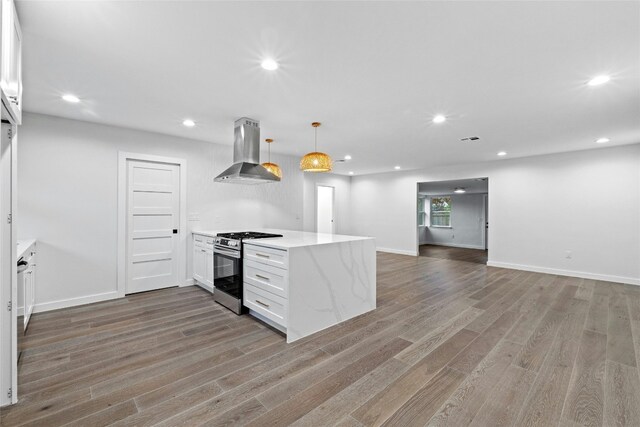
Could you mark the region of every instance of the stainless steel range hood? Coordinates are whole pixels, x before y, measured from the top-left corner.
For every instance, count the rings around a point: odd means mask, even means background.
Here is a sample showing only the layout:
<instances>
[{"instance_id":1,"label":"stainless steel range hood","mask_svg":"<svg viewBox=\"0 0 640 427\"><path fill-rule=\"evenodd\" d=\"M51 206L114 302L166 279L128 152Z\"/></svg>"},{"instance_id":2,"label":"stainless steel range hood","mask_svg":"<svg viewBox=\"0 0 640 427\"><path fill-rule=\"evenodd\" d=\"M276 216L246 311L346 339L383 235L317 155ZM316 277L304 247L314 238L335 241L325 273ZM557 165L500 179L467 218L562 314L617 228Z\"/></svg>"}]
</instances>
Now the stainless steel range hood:
<instances>
[{"instance_id":1,"label":"stainless steel range hood","mask_svg":"<svg viewBox=\"0 0 640 427\"><path fill-rule=\"evenodd\" d=\"M280 181L280 178L265 169L260 163L260 129L258 121L245 117L235 121L234 138L234 155L233 160L234 164L215 178L214 181L226 183L249 184L259 184Z\"/></svg>"}]
</instances>

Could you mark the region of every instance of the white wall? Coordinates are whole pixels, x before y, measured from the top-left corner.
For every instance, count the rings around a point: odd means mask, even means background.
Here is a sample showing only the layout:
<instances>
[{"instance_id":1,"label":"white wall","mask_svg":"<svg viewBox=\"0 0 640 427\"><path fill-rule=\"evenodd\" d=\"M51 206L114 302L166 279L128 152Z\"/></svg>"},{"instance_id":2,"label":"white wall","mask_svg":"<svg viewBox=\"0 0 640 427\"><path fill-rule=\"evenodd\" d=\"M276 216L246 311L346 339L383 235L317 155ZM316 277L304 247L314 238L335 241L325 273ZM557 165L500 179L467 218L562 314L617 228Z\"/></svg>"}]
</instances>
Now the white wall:
<instances>
[{"instance_id":1,"label":"white wall","mask_svg":"<svg viewBox=\"0 0 640 427\"><path fill-rule=\"evenodd\" d=\"M452 199L451 220L451 228L432 227L424 226L419 227L419 236L420 244L432 244L467 248L484 249L483 242L483 234L485 230L483 222L484 200L485 194L454 194L448 196ZM425 201L425 205L428 212L429 201L431 197L427 197ZM429 218L427 213L427 224Z\"/></svg>"},{"instance_id":2,"label":"white wall","mask_svg":"<svg viewBox=\"0 0 640 427\"><path fill-rule=\"evenodd\" d=\"M282 183L248 186L214 183L212 179L232 162L232 146L208 143L151 133L32 114L25 114L18 147L18 230L20 238L36 238L39 242L37 309L42 310L114 297L116 292L117 256L117 168L118 150L187 159L187 213L199 215L200 222L189 222L189 227L219 229L263 227L315 230L315 184L333 185L336 189L337 233L376 236L379 249L415 255L417 249L416 214L417 183L489 176L489 258L492 265L533 269L640 284L640 145L601 149L523 159L503 160L487 163L353 177L325 174L304 174L298 170L298 158L274 155L273 160L282 166L284 177ZM191 277L191 254L188 250L186 278ZM605 203L611 203L615 210L603 210ZM565 258L565 250L572 250L573 258Z\"/></svg>"},{"instance_id":3,"label":"white wall","mask_svg":"<svg viewBox=\"0 0 640 427\"><path fill-rule=\"evenodd\" d=\"M38 277L36 301L38 311L114 297L116 289L117 259L117 184L118 151L124 151L187 159L187 212L198 215L201 221L188 223L189 228L224 229L266 227L301 230L303 223L303 179L298 167L298 159L273 154L272 159L282 167L284 176L283 182L252 186L214 183L213 178L232 163L232 146L208 143L151 133L27 113L20 129L18 172L18 238L38 238ZM187 274L184 280L191 277L191 251L187 251Z\"/></svg>"},{"instance_id":4,"label":"white wall","mask_svg":"<svg viewBox=\"0 0 640 427\"><path fill-rule=\"evenodd\" d=\"M421 170L352 177L352 217L356 219L353 229L355 233L376 236L379 249L411 254L417 252L416 213L417 182L423 182L471 178L480 176L489 177L489 264L494 265L640 284L640 143L631 146L615 147L511 160L506 159L482 164L451 166ZM572 250L572 259L565 258L565 250Z\"/></svg>"},{"instance_id":5,"label":"white wall","mask_svg":"<svg viewBox=\"0 0 640 427\"><path fill-rule=\"evenodd\" d=\"M335 191L334 197L335 221L335 233L348 235L353 234L351 223L351 177L333 174L304 173L304 199L303 203L304 209L303 216L304 222L303 229L306 231L316 232L316 185L322 185L334 187Z\"/></svg>"}]
</instances>

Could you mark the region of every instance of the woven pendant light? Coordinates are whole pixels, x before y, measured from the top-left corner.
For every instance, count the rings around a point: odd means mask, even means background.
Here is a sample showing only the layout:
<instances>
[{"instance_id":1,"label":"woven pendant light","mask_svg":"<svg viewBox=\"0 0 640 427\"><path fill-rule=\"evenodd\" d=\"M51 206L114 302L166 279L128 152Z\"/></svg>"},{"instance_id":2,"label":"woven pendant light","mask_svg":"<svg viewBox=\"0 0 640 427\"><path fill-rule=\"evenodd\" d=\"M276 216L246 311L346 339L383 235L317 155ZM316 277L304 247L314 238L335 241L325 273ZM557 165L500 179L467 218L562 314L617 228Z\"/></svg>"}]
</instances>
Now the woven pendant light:
<instances>
[{"instance_id":1,"label":"woven pendant light","mask_svg":"<svg viewBox=\"0 0 640 427\"><path fill-rule=\"evenodd\" d=\"M301 159L300 166L300 170L307 172L328 172L332 170L332 160L329 155L317 151L317 128L322 124L318 122L313 122L312 125L315 130L315 151L307 154Z\"/></svg>"},{"instance_id":2,"label":"woven pendant light","mask_svg":"<svg viewBox=\"0 0 640 427\"><path fill-rule=\"evenodd\" d=\"M268 138L264 140L269 144L268 147L269 147L268 152L268 162L262 164L262 166L266 169L271 173L275 175L279 178L282 178L282 173L281 169L277 164L273 163L270 162L270 151L271 143L273 143L273 139Z\"/></svg>"}]
</instances>

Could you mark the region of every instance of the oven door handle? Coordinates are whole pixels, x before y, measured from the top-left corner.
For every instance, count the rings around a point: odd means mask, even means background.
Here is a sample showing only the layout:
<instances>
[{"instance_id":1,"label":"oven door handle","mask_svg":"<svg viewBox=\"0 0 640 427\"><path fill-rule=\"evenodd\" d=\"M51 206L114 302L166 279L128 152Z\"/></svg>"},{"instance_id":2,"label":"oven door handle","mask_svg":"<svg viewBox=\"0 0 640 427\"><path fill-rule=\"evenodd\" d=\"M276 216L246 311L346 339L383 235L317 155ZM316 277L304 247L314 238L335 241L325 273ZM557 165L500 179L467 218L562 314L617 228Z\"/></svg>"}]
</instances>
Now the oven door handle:
<instances>
[{"instance_id":1,"label":"oven door handle","mask_svg":"<svg viewBox=\"0 0 640 427\"><path fill-rule=\"evenodd\" d=\"M214 247L213 252L218 254L225 255L238 259L241 259L241 255L240 251L238 251L226 250L218 247Z\"/></svg>"}]
</instances>

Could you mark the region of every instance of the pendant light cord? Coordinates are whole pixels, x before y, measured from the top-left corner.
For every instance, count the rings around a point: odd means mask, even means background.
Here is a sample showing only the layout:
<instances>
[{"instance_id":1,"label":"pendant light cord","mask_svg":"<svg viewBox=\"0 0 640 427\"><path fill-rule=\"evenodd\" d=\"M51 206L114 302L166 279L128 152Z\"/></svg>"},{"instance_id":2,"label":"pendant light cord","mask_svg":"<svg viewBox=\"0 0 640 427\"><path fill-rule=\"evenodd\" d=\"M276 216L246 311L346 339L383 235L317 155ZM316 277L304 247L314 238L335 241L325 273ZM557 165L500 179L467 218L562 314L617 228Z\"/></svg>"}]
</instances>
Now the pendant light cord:
<instances>
[{"instance_id":1,"label":"pendant light cord","mask_svg":"<svg viewBox=\"0 0 640 427\"><path fill-rule=\"evenodd\" d=\"M317 152L317 127L314 127L315 133L315 134L314 151Z\"/></svg>"}]
</instances>

